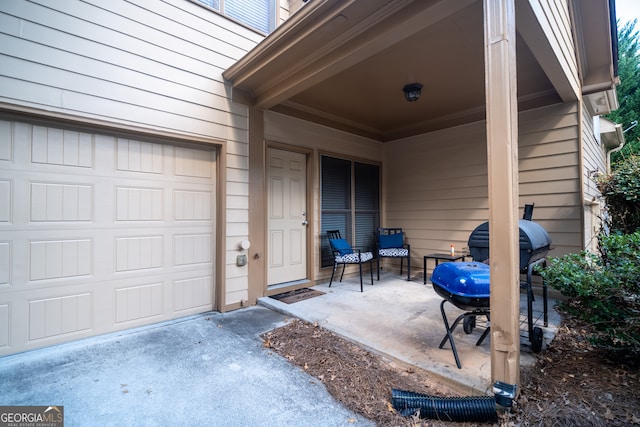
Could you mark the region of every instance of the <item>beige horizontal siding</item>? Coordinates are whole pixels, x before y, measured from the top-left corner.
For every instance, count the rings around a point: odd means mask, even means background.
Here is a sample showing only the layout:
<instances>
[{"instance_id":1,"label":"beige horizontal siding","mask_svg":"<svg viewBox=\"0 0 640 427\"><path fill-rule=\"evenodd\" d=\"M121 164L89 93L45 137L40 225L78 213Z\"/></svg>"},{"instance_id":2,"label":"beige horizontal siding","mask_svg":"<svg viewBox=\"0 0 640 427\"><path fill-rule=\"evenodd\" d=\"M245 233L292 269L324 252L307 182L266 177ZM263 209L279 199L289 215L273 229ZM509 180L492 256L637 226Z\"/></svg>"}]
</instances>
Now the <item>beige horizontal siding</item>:
<instances>
[{"instance_id":1,"label":"beige horizontal siding","mask_svg":"<svg viewBox=\"0 0 640 427\"><path fill-rule=\"evenodd\" d=\"M404 228L411 246L414 265L422 265L422 256L433 252L448 252L451 244L460 250L466 247L468 238L475 227L488 220L488 184L485 122L471 124L384 144L383 149L383 194L384 226ZM576 105L556 105L549 107L520 113L519 158L519 172L520 214L526 203L535 203L534 219L547 229L553 242L553 255L581 249L581 229L579 155L579 123Z\"/></svg>"},{"instance_id":2,"label":"beige horizontal siding","mask_svg":"<svg viewBox=\"0 0 640 427\"><path fill-rule=\"evenodd\" d=\"M557 105L520 114L521 127L519 136L520 204L535 203L533 218L548 231L553 242L554 249L550 254L555 256L570 252L576 252L582 249L582 202L580 172L580 119L577 103Z\"/></svg>"},{"instance_id":3,"label":"beige horizontal siding","mask_svg":"<svg viewBox=\"0 0 640 427\"><path fill-rule=\"evenodd\" d=\"M606 153L603 145L600 141L600 136L595 134L593 119L588 112L586 106L582 111L583 162L584 166L582 171L583 175L585 198L599 197L600 194L594 181L591 179L590 174L595 171L606 172Z\"/></svg>"},{"instance_id":4,"label":"beige horizontal siding","mask_svg":"<svg viewBox=\"0 0 640 427\"><path fill-rule=\"evenodd\" d=\"M384 145L383 190L384 226L402 226L412 247L412 256L421 263L421 256L434 252L448 252L451 243L462 250L471 229L486 219L488 210L486 137L484 123L477 123L436 132Z\"/></svg>"},{"instance_id":5,"label":"beige horizontal siding","mask_svg":"<svg viewBox=\"0 0 640 427\"><path fill-rule=\"evenodd\" d=\"M599 130L594 128L594 120L589 113L587 108L583 105L582 112L582 141L583 159L582 175L584 199L582 200L583 204L584 218L584 247L597 252L597 235L600 230L604 213L604 204L594 179L594 174L607 172L606 158L607 154L604 146L600 141L600 135L596 134Z\"/></svg>"},{"instance_id":6,"label":"beige horizontal siding","mask_svg":"<svg viewBox=\"0 0 640 427\"><path fill-rule=\"evenodd\" d=\"M145 129L150 133L181 135L186 139L225 141L226 156L224 160L226 181L219 184L226 193L227 216L226 269L229 278L223 300L228 305L247 299L247 271L235 266L236 243L248 235L248 130L247 108L230 101L230 90L222 77L222 72L253 48L263 37L255 32L193 2L182 0L112 0L60 1L0 1L0 104L19 110L30 109L45 115L50 113L80 120L84 119L117 127Z\"/></svg>"},{"instance_id":7,"label":"beige horizontal siding","mask_svg":"<svg viewBox=\"0 0 640 427\"><path fill-rule=\"evenodd\" d=\"M572 76L578 76L573 37L571 29L571 23L569 15L568 0L538 0L551 27L559 48L556 52L570 71Z\"/></svg>"},{"instance_id":8,"label":"beige horizontal siding","mask_svg":"<svg viewBox=\"0 0 640 427\"><path fill-rule=\"evenodd\" d=\"M577 94L580 86L577 62L575 54L575 49L569 13L568 0L528 0L538 22L548 40L554 55Z\"/></svg>"},{"instance_id":9,"label":"beige horizontal siding","mask_svg":"<svg viewBox=\"0 0 640 427\"><path fill-rule=\"evenodd\" d=\"M278 26L285 22L290 16L290 0L278 0L277 26Z\"/></svg>"},{"instance_id":10,"label":"beige horizontal siding","mask_svg":"<svg viewBox=\"0 0 640 427\"><path fill-rule=\"evenodd\" d=\"M244 109L228 102L227 91L221 75L222 71L249 50L257 41L253 32L244 30L244 38L230 28L239 26L216 14L187 2L138 2L134 5L124 1L91 4L71 1L53 3L3 2L0 8L0 27L5 28L0 39L3 70L2 83L4 100L86 116L176 132L233 139L238 137L234 129L244 129ZM56 28L51 28L47 22L56 22Z\"/></svg>"}]
</instances>

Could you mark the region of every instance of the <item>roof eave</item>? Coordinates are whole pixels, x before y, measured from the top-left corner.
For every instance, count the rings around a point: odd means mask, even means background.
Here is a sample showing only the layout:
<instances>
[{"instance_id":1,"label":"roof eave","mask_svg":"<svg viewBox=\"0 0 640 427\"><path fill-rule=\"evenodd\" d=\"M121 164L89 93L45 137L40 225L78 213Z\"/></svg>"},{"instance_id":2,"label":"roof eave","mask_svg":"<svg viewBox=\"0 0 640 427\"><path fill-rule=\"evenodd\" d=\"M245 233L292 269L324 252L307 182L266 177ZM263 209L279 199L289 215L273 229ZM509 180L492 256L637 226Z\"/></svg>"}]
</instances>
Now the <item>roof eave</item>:
<instances>
[{"instance_id":1,"label":"roof eave","mask_svg":"<svg viewBox=\"0 0 640 427\"><path fill-rule=\"evenodd\" d=\"M576 43L578 50L578 62L580 75L582 82L582 95L591 95L602 93L611 109L606 112L598 112L598 114L605 114L618 108L617 96L615 94L615 89L619 82L617 74L617 32L615 16L615 2L611 0L580 0L571 2L574 20ZM609 19L601 19L604 14Z\"/></svg>"}]
</instances>

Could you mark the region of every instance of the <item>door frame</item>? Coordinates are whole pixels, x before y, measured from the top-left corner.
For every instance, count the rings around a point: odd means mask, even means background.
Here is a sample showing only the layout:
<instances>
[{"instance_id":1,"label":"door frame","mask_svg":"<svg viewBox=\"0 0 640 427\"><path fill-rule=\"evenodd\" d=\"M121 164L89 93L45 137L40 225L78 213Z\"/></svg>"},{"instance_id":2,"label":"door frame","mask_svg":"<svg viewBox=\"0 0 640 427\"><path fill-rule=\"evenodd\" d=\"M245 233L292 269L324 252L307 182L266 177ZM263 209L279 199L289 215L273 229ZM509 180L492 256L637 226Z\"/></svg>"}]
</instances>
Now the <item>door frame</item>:
<instances>
[{"instance_id":1,"label":"door frame","mask_svg":"<svg viewBox=\"0 0 640 427\"><path fill-rule=\"evenodd\" d=\"M263 165L263 193L265 197L263 212L263 235L265 251L265 260L263 264L264 278L264 295L269 296L284 292L301 288L307 286L314 281L313 273L315 265L313 262L313 241L314 231L317 226L315 213L313 209L315 169L313 159L313 150L274 141L266 141L264 152ZM292 152L305 155L306 165L306 204L307 220L309 224L306 228L306 279L289 284L275 285L269 286L267 282L268 266L268 259L269 255L267 251L269 227L268 218L268 205L267 194L268 176L267 153L269 149L275 149Z\"/></svg>"}]
</instances>

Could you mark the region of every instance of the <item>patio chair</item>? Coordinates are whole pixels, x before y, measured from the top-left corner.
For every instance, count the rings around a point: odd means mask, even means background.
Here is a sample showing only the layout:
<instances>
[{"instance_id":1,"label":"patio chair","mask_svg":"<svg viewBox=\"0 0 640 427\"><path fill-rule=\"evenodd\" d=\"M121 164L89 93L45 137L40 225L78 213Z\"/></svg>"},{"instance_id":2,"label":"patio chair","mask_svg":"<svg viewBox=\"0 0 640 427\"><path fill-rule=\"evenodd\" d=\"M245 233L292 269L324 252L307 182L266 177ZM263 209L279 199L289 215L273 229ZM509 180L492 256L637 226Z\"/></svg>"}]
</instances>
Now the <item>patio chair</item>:
<instances>
[{"instance_id":1,"label":"patio chair","mask_svg":"<svg viewBox=\"0 0 640 427\"><path fill-rule=\"evenodd\" d=\"M372 263L373 257L372 252L363 252L359 249L353 249L347 241L341 237L339 230L332 230L327 232L331 249L333 253L334 264L329 286L330 288L338 265L343 265L343 269L340 278L341 283L347 263L348 264L358 264L359 268L360 284L361 292L363 292L363 280L362 265L369 262L370 268L371 284L373 285Z\"/></svg>"},{"instance_id":2,"label":"patio chair","mask_svg":"<svg viewBox=\"0 0 640 427\"><path fill-rule=\"evenodd\" d=\"M380 280L380 258L400 258L400 273L402 276L403 266L403 259L407 258L407 280L410 280L410 244L404 244L404 234L401 228L377 228L377 280Z\"/></svg>"}]
</instances>

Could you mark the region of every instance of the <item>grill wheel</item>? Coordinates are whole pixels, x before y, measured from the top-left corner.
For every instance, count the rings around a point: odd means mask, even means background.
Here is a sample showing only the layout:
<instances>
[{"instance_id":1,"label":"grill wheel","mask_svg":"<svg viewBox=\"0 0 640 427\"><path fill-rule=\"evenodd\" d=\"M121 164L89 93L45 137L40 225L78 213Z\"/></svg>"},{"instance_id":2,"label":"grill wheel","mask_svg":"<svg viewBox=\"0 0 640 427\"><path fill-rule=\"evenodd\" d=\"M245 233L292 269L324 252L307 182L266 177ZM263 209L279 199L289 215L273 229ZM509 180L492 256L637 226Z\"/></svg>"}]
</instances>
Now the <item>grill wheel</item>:
<instances>
[{"instance_id":1,"label":"grill wheel","mask_svg":"<svg viewBox=\"0 0 640 427\"><path fill-rule=\"evenodd\" d=\"M476 316L468 316L464 318L463 323L463 329L466 334L471 334L476 325Z\"/></svg>"},{"instance_id":2,"label":"grill wheel","mask_svg":"<svg viewBox=\"0 0 640 427\"><path fill-rule=\"evenodd\" d=\"M534 327L532 332L532 336L530 338L532 350L534 353L538 353L541 351L543 342L543 330L539 327Z\"/></svg>"}]
</instances>

